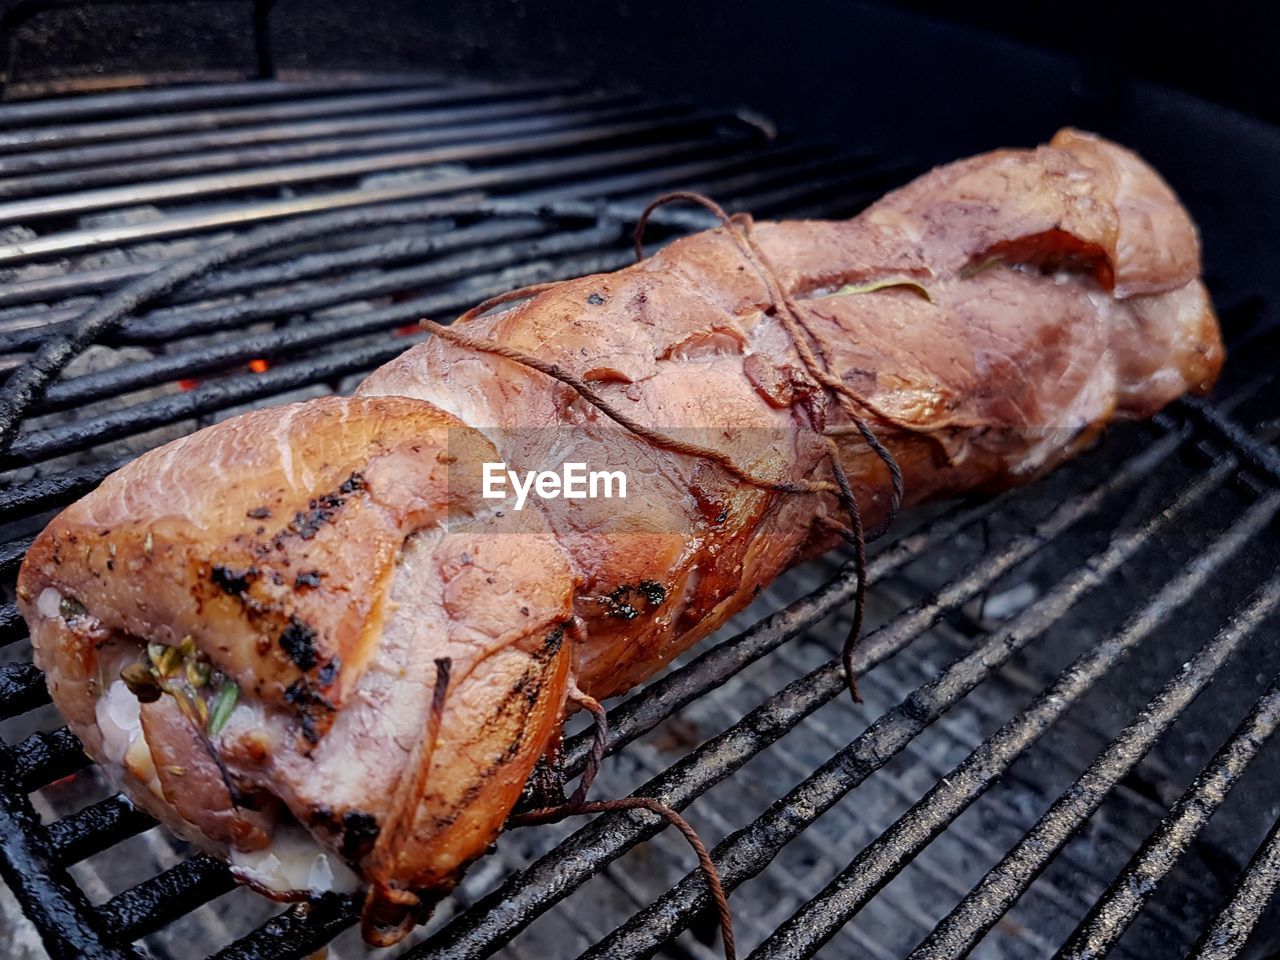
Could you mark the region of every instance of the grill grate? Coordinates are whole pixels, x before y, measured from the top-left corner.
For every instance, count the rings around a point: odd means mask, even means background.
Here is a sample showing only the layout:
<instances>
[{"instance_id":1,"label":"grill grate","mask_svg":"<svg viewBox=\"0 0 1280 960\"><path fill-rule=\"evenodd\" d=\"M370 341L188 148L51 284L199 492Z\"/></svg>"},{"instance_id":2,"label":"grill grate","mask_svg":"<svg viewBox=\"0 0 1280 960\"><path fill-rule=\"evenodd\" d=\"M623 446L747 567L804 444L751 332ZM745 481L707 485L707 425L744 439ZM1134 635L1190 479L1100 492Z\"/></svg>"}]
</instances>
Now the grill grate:
<instances>
[{"instance_id":1,"label":"grill grate","mask_svg":"<svg viewBox=\"0 0 1280 960\"><path fill-rule=\"evenodd\" d=\"M1271 616L1280 596L1272 531L1280 500L1271 374L1233 356L1235 379L1217 405L1185 401L1150 424L1118 429L1101 448L1036 486L988 500L919 512L871 558L876 617L856 653L867 704L849 706L835 653L854 572L837 557L793 573L727 630L610 711L610 756L597 789L659 796L705 830L752 957L866 954L875 957L1167 956L1232 957L1258 945L1280 861L1274 808L1246 800L1274 794L1280 767L1267 741L1280 719ZM0 505L0 572L7 590L29 542L49 516L140 451L249 406L345 390L421 336L409 326L519 285L624 265L628 227L653 192L696 188L758 215L848 215L912 172L911 163L778 142L740 117L550 83L503 85L400 78L191 86L0 106L0 365L27 379L57 342L74 361L29 410L0 461L8 480ZM264 909L211 858L176 854L149 820L99 782L74 737L56 721L13 603L0 613L0 870L54 957L302 958L333 940L344 957L356 905L338 896L250 924ZM629 810L575 825L511 832L407 951L410 957L708 955L707 891L653 814ZM568 773L582 772L591 734L579 730L565 744ZM705 224L700 214L666 210L656 220L667 234ZM1219 828L1229 819L1257 828L1243 848ZM1226 290L1250 316L1268 291ZM103 858L149 872L104 880ZM206 905L224 898L232 920Z\"/></svg>"}]
</instances>

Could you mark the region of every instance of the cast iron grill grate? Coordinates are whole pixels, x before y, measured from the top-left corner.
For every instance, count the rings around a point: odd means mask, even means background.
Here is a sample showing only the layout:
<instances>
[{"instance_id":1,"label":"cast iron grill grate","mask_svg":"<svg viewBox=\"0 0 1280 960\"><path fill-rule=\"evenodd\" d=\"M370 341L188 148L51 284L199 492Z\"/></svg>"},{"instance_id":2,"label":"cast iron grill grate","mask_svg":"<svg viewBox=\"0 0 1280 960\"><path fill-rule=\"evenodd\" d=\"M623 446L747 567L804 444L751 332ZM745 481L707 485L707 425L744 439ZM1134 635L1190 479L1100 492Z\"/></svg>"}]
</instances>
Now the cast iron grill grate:
<instances>
[{"instance_id":1,"label":"cast iron grill grate","mask_svg":"<svg viewBox=\"0 0 1280 960\"><path fill-rule=\"evenodd\" d=\"M1273 383L1250 350L1214 405L1187 401L1149 425L1120 428L1097 450L1034 488L915 514L874 553L875 617L858 651L865 705L848 705L834 653L854 581L838 557L792 575L716 639L610 711L611 759L596 789L661 796L705 831L732 897L742 945L761 958L861 951L875 957L1032 956L1237 956L1267 910L1280 861L1274 808L1261 801L1280 776L1268 739L1280 718L1280 690L1273 684L1277 551L1271 537L1280 499ZM847 215L912 173L912 164L782 143L740 117L551 84L504 85L376 77L343 85L270 83L146 91L0 107L0 364L24 372L41 346L76 333L95 304L164 270L189 274L144 302L117 311L33 408L0 461L9 481L0 502L0 570L8 590L28 543L49 516L140 451L250 406L343 391L421 336L412 325L522 284L618 267L629 261L628 228L649 196L675 188L697 189L761 216ZM56 721L12 602L0 608L0 868L54 957L305 957L351 928L353 905L338 897L266 918L216 861L171 850L150 821L100 783L74 738ZM705 891L651 814L630 812L508 837L408 950L412 957L709 955ZM1222 286L1219 303L1254 313L1271 292ZM1256 829L1244 854L1215 831L1225 819ZM660 232L706 225L699 213L663 211ZM581 732L568 740L567 768L580 772L588 743ZM244 255L234 263L213 262L230 244Z\"/></svg>"}]
</instances>

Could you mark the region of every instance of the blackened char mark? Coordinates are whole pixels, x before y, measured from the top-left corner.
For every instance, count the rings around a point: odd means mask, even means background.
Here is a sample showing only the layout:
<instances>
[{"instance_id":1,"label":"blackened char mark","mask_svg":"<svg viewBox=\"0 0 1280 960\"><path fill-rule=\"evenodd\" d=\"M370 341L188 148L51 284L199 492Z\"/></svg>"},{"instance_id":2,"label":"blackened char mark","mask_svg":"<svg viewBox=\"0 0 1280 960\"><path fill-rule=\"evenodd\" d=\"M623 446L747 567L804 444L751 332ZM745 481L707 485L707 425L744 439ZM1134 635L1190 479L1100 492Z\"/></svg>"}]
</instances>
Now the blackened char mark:
<instances>
[{"instance_id":1,"label":"blackened char mark","mask_svg":"<svg viewBox=\"0 0 1280 960\"><path fill-rule=\"evenodd\" d=\"M295 578L294 585L295 589L312 588L321 586L321 580L324 575L320 570L309 570L298 573Z\"/></svg>"},{"instance_id":2,"label":"blackened char mark","mask_svg":"<svg viewBox=\"0 0 1280 960\"><path fill-rule=\"evenodd\" d=\"M285 689L285 701L294 707L300 721L304 738L311 744L317 744L323 732L327 730L332 721L335 708L331 702L321 694L317 692L307 678L301 678Z\"/></svg>"},{"instance_id":3,"label":"blackened char mark","mask_svg":"<svg viewBox=\"0 0 1280 960\"><path fill-rule=\"evenodd\" d=\"M534 659L540 663L544 663L552 659L562 646L565 635L565 629L563 624L556 626L546 638L541 649L534 654Z\"/></svg>"},{"instance_id":4,"label":"blackened char mark","mask_svg":"<svg viewBox=\"0 0 1280 960\"><path fill-rule=\"evenodd\" d=\"M335 656L321 667L316 675L317 682L321 687L330 687L335 680L341 668L341 659Z\"/></svg>"},{"instance_id":5,"label":"blackened char mark","mask_svg":"<svg viewBox=\"0 0 1280 960\"><path fill-rule=\"evenodd\" d=\"M365 489L364 477L358 472L353 472L334 492L324 494L310 500L306 510L297 511L287 529L277 536L277 541L290 532L304 539L311 539L326 524L332 521L351 494Z\"/></svg>"},{"instance_id":6,"label":"blackened char mark","mask_svg":"<svg viewBox=\"0 0 1280 960\"><path fill-rule=\"evenodd\" d=\"M665 600L666 596L666 589L661 583L651 580L642 580L637 584L636 588L645 599L650 606L657 606Z\"/></svg>"},{"instance_id":7,"label":"blackened char mark","mask_svg":"<svg viewBox=\"0 0 1280 960\"><path fill-rule=\"evenodd\" d=\"M465 809L472 804L502 767L516 756L522 747L526 731L526 721L535 708L545 687L546 665L562 647L566 633L564 625L558 625L547 635L541 648L531 655L531 662L507 692L487 721L487 725L514 730L514 734L464 792L459 802L446 813L432 819L437 829L443 829L454 822Z\"/></svg>"},{"instance_id":8,"label":"blackened char mark","mask_svg":"<svg viewBox=\"0 0 1280 960\"><path fill-rule=\"evenodd\" d=\"M241 596L245 594L254 580L260 576L260 571L253 566L238 571L228 566L216 565L211 569L210 580L227 594L233 596Z\"/></svg>"},{"instance_id":9,"label":"blackened char mark","mask_svg":"<svg viewBox=\"0 0 1280 960\"><path fill-rule=\"evenodd\" d=\"M323 497L312 499L307 510L296 512L294 518L289 527L289 531L304 539L311 539L327 523L331 522L338 510L345 502L344 498L328 495Z\"/></svg>"},{"instance_id":10,"label":"blackened char mark","mask_svg":"<svg viewBox=\"0 0 1280 960\"><path fill-rule=\"evenodd\" d=\"M358 810L350 810L343 815L342 822L343 835L340 853L348 862L357 863L372 849L380 833L380 828L376 818L371 814Z\"/></svg>"},{"instance_id":11,"label":"blackened char mark","mask_svg":"<svg viewBox=\"0 0 1280 960\"><path fill-rule=\"evenodd\" d=\"M654 609L666 599L666 591L662 584L652 580L642 580L635 584L623 584L603 598L607 616L624 620L632 620L640 616L645 609Z\"/></svg>"},{"instance_id":12,"label":"blackened char mark","mask_svg":"<svg viewBox=\"0 0 1280 960\"><path fill-rule=\"evenodd\" d=\"M279 637L279 644L294 663L303 671L308 671L315 667L319 661L315 643L317 635L315 629L293 614Z\"/></svg>"}]
</instances>

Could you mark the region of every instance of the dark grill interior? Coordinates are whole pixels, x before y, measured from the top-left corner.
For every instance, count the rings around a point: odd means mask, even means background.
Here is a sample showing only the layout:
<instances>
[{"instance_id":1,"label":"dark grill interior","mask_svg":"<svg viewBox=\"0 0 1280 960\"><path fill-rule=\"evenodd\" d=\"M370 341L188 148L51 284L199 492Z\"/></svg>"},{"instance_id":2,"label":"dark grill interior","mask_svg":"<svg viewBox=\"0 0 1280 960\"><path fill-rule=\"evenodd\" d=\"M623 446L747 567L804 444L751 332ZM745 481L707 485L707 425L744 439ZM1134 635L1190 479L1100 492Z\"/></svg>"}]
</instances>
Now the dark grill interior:
<instances>
[{"instance_id":1,"label":"dark grill interior","mask_svg":"<svg viewBox=\"0 0 1280 960\"><path fill-rule=\"evenodd\" d=\"M610 712L611 755L594 795L649 794L684 810L711 846L732 900L742 954L778 956L1061 957L1269 956L1276 930L1269 904L1280 870L1280 756L1267 741L1280 718L1274 674L1280 477L1268 319L1275 292L1230 268L1212 278L1233 349L1228 375L1212 402L1182 401L1151 424L1120 427L1096 450L1035 486L990 500L912 512L873 553L873 618L858 650L863 705L848 704L836 655L854 582L839 556L790 574L734 623ZM776 137L760 119L558 83L321 76L306 79L181 86L0 105L0 364L23 377L60 341L79 356L25 416L0 462L9 473L0 509L7 594L26 547L50 515L138 452L252 406L340 392L417 340L419 317L447 318L495 292L626 264L631 223L654 194L692 188L761 217L847 216L922 168L901 154L857 153ZM338 936L331 956L359 956L353 905L339 897L282 911L239 889L221 864L184 850L102 782L52 709L12 602L0 610L0 868L53 957L306 957ZM706 891L684 844L653 815L633 812L509 833L409 947L410 957L718 955ZM670 207L657 215L652 240L708 225L700 212ZM582 771L590 737L570 738L567 768Z\"/></svg>"}]
</instances>

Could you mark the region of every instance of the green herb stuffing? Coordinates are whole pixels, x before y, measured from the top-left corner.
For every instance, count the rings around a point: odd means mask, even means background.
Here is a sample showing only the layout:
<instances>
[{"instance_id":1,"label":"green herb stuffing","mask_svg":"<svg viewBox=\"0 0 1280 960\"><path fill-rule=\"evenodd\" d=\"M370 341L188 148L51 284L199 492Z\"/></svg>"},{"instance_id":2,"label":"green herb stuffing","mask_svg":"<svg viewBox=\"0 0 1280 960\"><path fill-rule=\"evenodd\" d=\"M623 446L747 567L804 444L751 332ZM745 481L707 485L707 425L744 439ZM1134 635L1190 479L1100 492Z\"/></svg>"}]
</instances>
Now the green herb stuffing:
<instances>
[{"instance_id":1,"label":"green herb stuffing","mask_svg":"<svg viewBox=\"0 0 1280 960\"><path fill-rule=\"evenodd\" d=\"M926 287L914 281L903 278L891 278L862 284L848 284L825 296L830 297L865 294L893 288L908 288L930 303L934 302L930 293Z\"/></svg>"},{"instance_id":2,"label":"green herb stuffing","mask_svg":"<svg viewBox=\"0 0 1280 960\"><path fill-rule=\"evenodd\" d=\"M210 737L217 736L225 726L238 700L238 686L234 681L224 678L218 691L214 698L209 714L207 732Z\"/></svg>"}]
</instances>

